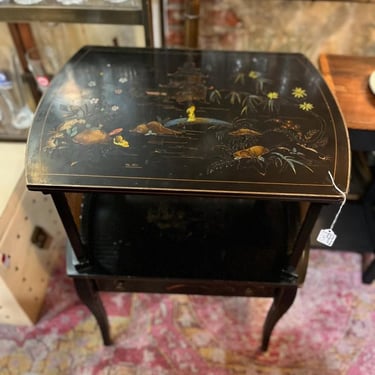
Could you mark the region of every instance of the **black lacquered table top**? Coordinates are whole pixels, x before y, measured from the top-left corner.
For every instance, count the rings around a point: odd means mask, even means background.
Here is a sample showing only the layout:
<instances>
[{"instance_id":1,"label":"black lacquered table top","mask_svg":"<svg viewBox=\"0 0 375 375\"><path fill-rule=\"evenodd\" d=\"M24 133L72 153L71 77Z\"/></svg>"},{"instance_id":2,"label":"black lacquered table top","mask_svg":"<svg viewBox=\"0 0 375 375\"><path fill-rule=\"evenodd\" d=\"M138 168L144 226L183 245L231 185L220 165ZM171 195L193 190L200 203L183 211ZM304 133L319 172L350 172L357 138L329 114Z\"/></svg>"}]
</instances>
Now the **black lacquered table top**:
<instances>
[{"instance_id":1,"label":"black lacquered table top","mask_svg":"<svg viewBox=\"0 0 375 375\"><path fill-rule=\"evenodd\" d=\"M28 188L33 190L98 191L242 196L330 201L341 200L341 194L335 189L329 176L330 171L338 187L345 192L348 188L350 157L347 131L339 109L326 84L313 64L301 54L106 47L87 46L78 51L54 78L50 87L39 104L28 139L26 173Z\"/></svg>"}]
</instances>

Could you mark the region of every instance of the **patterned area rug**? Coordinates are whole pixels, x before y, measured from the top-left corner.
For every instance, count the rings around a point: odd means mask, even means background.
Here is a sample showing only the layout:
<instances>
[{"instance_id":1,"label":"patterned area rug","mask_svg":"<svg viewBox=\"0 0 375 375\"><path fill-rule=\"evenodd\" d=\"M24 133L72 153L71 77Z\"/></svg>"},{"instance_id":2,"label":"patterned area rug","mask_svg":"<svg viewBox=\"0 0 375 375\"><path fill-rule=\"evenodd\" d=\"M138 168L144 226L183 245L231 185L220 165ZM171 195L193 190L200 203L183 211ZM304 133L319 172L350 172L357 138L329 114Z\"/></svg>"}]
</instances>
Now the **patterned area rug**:
<instances>
[{"instance_id":1,"label":"patterned area rug","mask_svg":"<svg viewBox=\"0 0 375 375\"><path fill-rule=\"evenodd\" d=\"M41 318L35 326L30 328L0 325L0 374L37 375L41 374L94 375L188 375L193 374L216 375L342 375L375 375L375 285L363 285L360 280L361 260L359 254L315 250L310 253L310 265L304 286L299 290L295 303L274 329L269 349L265 354L259 351L263 321L272 300L259 298L221 297L146 294L121 294L103 293L104 303L110 317L110 323L115 345L108 347L102 347L100 334L94 318L78 300L71 281L65 277L64 261L61 261L51 281Z\"/></svg>"}]
</instances>

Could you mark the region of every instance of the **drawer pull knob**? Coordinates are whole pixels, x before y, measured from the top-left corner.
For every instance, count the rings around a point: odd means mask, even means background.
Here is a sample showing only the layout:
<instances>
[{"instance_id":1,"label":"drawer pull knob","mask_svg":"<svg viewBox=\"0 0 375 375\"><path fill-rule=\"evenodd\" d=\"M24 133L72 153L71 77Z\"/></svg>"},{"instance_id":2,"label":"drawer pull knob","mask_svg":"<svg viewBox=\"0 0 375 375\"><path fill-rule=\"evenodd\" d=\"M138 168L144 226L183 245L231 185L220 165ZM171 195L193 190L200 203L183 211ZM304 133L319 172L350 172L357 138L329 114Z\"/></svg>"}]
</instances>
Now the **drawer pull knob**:
<instances>
[{"instance_id":1,"label":"drawer pull knob","mask_svg":"<svg viewBox=\"0 0 375 375\"><path fill-rule=\"evenodd\" d=\"M115 287L116 290L123 290L126 286L126 282L122 280L121 281L117 281Z\"/></svg>"}]
</instances>

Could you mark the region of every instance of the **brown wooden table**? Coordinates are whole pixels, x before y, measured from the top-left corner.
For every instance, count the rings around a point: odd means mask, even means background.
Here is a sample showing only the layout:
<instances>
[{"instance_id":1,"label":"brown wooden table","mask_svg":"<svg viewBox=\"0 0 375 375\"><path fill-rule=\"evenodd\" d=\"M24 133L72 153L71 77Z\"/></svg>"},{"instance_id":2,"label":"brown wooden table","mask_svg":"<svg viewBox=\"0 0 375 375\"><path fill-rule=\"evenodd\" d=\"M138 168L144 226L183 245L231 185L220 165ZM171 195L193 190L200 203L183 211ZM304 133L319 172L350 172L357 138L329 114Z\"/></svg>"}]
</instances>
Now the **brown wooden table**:
<instances>
[{"instance_id":1,"label":"brown wooden table","mask_svg":"<svg viewBox=\"0 0 375 375\"><path fill-rule=\"evenodd\" d=\"M363 56L350 56L326 54L322 54L319 59L319 65L323 76L330 87L337 100L343 114L344 119L349 131L351 149L354 151L364 152L375 151L375 96L371 91L369 87L369 76L375 69L375 57ZM372 179L366 188L361 198L365 212L366 218L373 241L375 238L375 226L373 208L375 197L375 188L374 171L372 170ZM373 281L375 277L375 262L373 254L364 254L363 261L363 282L368 283Z\"/></svg>"},{"instance_id":2,"label":"brown wooden table","mask_svg":"<svg viewBox=\"0 0 375 375\"><path fill-rule=\"evenodd\" d=\"M356 142L361 135L356 133L362 133L364 137L372 136L371 132L375 130L375 95L370 91L368 82L370 74L375 70L375 57L348 56L338 55L322 54L319 58L319 66L322 74L328 84L336 97L344 117L344 120L350 132L350 136L355 138L351 142ZM358 147L362 150L368 143L362 138ZM374 143L370 143L370 148L371 152L374 148ZM351 147L356 148L357 144L352 143Z\"/></svg>"},{"instance_id":3,"label":"brown wooden table","mask_svg":"<svg viewBox=\"0 0 375 375\"><path fill-rule=\"evenodd\" d=\"M340 190L347 191L349 184L350 150L347 131L336 103L318 70L302 54L292 54L98 47L84 47L74 56L54 79L39 105L28 139L26 171L28 189L51 193L72 245L67 250L67 272L74 280L78 294L97 318L105 344L111 343L107 318L98 291L204 294L274 298L264 325L261 348L266 351L273 327L293 303L298 288L302 286L308 262L309 237L323 204L340 204L342 196L331 180L329 171ZM82 194L80 221L72 211L69 198L72 193Z\"/></svg>"}]
</instances>

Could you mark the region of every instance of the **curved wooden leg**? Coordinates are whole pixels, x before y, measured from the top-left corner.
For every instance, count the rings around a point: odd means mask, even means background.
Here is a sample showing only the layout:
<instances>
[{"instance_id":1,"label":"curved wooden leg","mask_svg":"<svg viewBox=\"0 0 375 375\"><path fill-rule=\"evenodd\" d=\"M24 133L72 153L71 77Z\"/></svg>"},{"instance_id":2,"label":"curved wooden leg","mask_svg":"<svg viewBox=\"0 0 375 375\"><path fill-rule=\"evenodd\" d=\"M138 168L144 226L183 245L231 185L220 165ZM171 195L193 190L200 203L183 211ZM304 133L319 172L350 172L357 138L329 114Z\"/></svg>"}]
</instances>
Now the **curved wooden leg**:
<instances>
[{"instance_id":1,"label":"curved wooden leg","mask_svg":"<svg viewBox=\"0 0 375 375\"><path fill-rule=\"evenodd\" d=\"M362 278L362 282L366 284L371 284L375 278L375 257L368 265L364 264L365 266L363 269ZM365 258L365 255L363 255L363 258ZM372 255L371 259L373 257Z\"/></svg>"},{"instance_id":2,"label":"curved wooden leg","mask_svg":"<svg viewBox=\"0 0 375 375\"><path fill-rule=\"evenodd\" d=\"M110 330L107 315L98 291L93 280L82 278L74 278L74 283L77 293L81 300L88 308L94 316L99 326L101 333L104 345L113 345L110 336Z\"/></svg>"},{"instance_id":3,"label":"curved wooden leg","mask_svg":"<svg viewBox=\"0 0 375 375\"><path fill-rule=\"evenodd\" d=\"M287 288L278 288L275 293L273 302L268 313L264 324L263 331L261 350L263 351L267 351L272 331L276 324L294 302L297 292L297 287L289 287Z\"/></svg>"}]
</instances>

